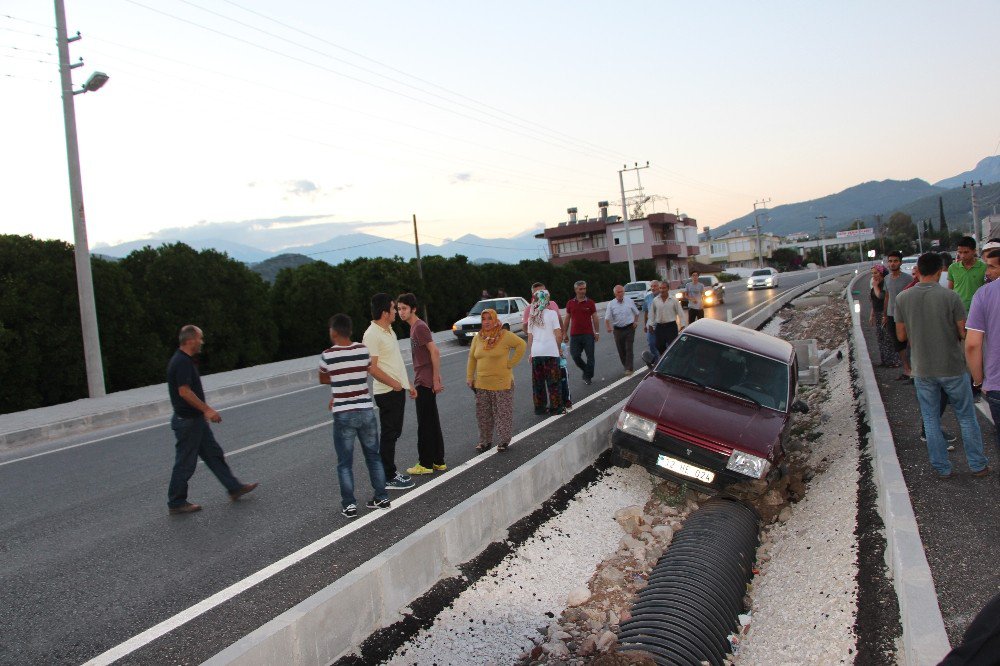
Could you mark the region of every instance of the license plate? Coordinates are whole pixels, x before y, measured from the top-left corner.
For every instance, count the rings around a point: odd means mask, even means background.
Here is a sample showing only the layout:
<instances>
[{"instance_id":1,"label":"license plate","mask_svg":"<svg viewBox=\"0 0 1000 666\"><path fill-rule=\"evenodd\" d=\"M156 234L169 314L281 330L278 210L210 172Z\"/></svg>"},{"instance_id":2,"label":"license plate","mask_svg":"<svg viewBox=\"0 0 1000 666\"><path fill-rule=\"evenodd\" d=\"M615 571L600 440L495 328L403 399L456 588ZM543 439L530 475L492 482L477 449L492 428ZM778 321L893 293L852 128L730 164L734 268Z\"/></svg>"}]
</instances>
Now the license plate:
<instances>
[{"instance_id":1,"label":"license plate","mask_svg":"<svg viewBox=\"0 0 1000 666\"><path fill-rule=\"evenodd\" d=\"M465 335L470 338L475 336L476 332L472 331L468 332L466 332Z\"/></svg>"},{"instance_id":2,"label":"license plate","mask_svg":"<svg viewBox=\"0 0 1000 666\"><path fill-rule=\"evenodd\" d=\"M658 456L657 465L675 473L707 483L712 483L715 477L715 473L671 457L666 456L662 454Z\"/></svg>"}]
</instances>

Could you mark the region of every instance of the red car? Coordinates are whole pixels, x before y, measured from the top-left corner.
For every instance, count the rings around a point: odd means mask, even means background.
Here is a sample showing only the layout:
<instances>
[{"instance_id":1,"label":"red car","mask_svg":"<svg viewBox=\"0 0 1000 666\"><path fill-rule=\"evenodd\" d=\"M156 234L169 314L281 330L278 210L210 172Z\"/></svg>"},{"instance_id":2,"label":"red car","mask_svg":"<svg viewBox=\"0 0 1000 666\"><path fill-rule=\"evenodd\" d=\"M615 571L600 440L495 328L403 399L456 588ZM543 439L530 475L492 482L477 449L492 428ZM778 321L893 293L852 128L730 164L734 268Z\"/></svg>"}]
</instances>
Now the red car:
<instances>
[{"instance_id":1,"label":"red car","mask_svg":"<svg viewBox=\"0 0 1000 666\"><path fill-rule=\"evenodd\" d=\"M628 399L611 434L615 462L620 465L641 464L656 475L710 491L719 491L727 485L753 479L765 479L776 472L785 455L785 447L794 412L807 413L808 405L795 399L797 380L796 356L791 344L773 336L718 320L702 319L684 329ZM651 358L646 351L643 357L649 365Z\"/></svg>"}]
</instances>

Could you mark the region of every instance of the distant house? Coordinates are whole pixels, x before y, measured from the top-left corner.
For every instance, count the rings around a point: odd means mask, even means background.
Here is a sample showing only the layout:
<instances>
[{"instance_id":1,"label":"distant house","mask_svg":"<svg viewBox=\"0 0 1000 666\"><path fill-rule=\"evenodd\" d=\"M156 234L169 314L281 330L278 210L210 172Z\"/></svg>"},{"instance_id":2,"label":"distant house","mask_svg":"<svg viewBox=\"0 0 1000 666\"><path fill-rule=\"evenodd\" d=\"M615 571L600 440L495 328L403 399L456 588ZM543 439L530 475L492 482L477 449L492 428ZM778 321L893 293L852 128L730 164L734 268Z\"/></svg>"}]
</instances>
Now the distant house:
<instances>
[{"instance_id":1,"label":"distant house","mask_svg":"<svg viewBox=\"0 0 1000 666\"><path fill-rule=\"evenodd\" d=\"M810 234L806 232L797 232L789 234L784 238L789 242L793 242L807 240L810 238Z\"/></svg>"},{"instance_id":2,"label":"distant house","mask_svg":"<svg viewBox=\"0 0 1000 666\"><path fill-rule=\"evenodd\" d=\"M757 238L756 234L740 230L735 230L716 238L700 242L700 249L703 261L725 268L737 267L742 268L753 268L758 267L758 261ZM781 246L781 238L771 233L764 232L760 233L761 254L765 266L771 257L774 250Z\"/></svg>"},{"instance_id":3,"label":"distant house","mask_svg":"<svg viewBox=\"0 0 1000 666\"><path fill-rule=\"evenodd\" d=\"M550 261L557 265L580 259L612 263L626 262L628 258L624 223L620 216L608 216L608 202L599 202L600 214L596 219L577 220L577 208L568 208L569 220L547 228L535 238L545 238L549 247ZM675 215L667 213L651 213L645 217L628 221L633 260L653 259L659 277L677 283L688 277L688 259L699 254L696 220L685 215Z\"/></svg>"}]
</instances>

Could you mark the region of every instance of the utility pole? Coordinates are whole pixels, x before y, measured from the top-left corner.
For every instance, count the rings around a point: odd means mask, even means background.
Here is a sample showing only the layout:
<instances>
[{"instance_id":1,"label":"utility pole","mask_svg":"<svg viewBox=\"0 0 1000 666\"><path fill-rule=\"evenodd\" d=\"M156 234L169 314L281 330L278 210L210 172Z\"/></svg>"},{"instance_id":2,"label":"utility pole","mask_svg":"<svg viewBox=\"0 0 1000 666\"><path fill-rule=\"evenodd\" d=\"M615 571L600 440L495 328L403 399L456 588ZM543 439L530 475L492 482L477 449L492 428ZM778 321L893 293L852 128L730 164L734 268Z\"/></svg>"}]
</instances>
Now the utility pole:
<instances>
[{"instance_id":1,"label":"utility pole","mask_svg":"<svg viewBox=\"0 0 1000 666\"><path fill-rule=\"evenodd\" d=\"M820 233L820 243L822 250L823 264L824 268L827 268L827 261L826 246L824 241L825 237L825 220L828 219L826 215L821 215L814 218L819 221Z\"/></svg>"},{"instance_id":2,"label":"utility pole","mask_svg":"<svg viewBox=\"0 0 1000 666\"><path fill-rule=\"evenodd\" d=\"M618 171L619 175L621 192L623 220L630 280L630 282L636 282L636 277L631 240L626 197L626 192L624 185L623 175L625 171L635 171L638 179L640 169L650 168L648 160L646 165L641 167L636 162L633 167L628 169L627 165L623 165L623 169ZM639 191L641 195L641 179L638 190L630 190L630 192Z\"/></svg>"},{"instance_id":3,"label":"utility pole","mask_svg":"<svg viewBox=\"0 0 1000 666\"><path fill-rule=\"evenodd\" d=\"M978 249L982 244L982 231L978 215L978 208L975 193L975 188L984 186L981 180L977 182L975 181L963 182L963 189L967 188L970 189L971 197L973 221L973 231Z\"/></svg>"},{"instance_id":4,"label":"utility pole","mask_svg":"<svg viewBox=\"0 0 1000 666\"><path fill-rule=\"evenodd\" d=\"M918 250L920 254L924 254L923 253L922 239L921 228L923 224L923 220L916 224L918 236Z\"/></svg>"},{"instance_id":5,"label":"utility pole","mask_svg":"<svg viewBox=\"0 0 1000 666\"><path fill-rule=\"evenodd\" d=\"M74 92L70 70L83 65L82 61L72 66L69 61L69 44L82 38L78 32L73 38L68 38L64 5L63 0L54 0L61 88L63 105L71 204L73 221L75 261L83 346L89 397L96 398L106 395L91 264L85 219L74 101L74 94L98 89L107 79L107 75L96 73L92 76L82 90Z\"/></svg>"},{"instance_id":6,"label":"utility pole","mask_svg":"<svg viewBox=\"0 0 1000 666\"><path fill-rule=\"evenodd\" d=\"M756 243L758 258L758 267L763 269L763 260L762 251L760 230L759 215L756 211L758 205L762 206L762 211L765 215L767 211L766 204L772 200L769 198L765 200L763 197L761 201L754 202L754 219L756 235Z\"/></svg>"},{"instance_id":7,"label":"utility pole","mask_svg":"<svg viewBox=\"0 0 1000 666\"><path fill-rule=\"evenodd\" d=\"M424 279L422 271L422 265L419 245L416 214L412 214L414 232L415 246L419 280L422 288L424 285ZM424 317L424 321L430 326L428 318L427 308L427 304L423 294L422 295L421 300L423 303Z\"/></svg>"}]
</instances>

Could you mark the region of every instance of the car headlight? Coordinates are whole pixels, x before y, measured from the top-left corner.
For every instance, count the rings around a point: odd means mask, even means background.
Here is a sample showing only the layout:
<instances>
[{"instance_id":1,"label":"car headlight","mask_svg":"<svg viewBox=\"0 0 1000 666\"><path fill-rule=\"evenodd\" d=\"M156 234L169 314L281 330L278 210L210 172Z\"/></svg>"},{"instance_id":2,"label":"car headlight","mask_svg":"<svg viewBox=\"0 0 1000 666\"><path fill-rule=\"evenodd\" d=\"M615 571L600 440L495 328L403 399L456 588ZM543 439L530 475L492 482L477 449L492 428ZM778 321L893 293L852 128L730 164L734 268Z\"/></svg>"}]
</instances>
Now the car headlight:
<instances>
[{"instance_id":1,"label":"car headlight","mask_svg":"<svg viewBox=\"0 0 1000 666\"><path fill-rule=\"evenodd\" d=\"M615 426L620 430L646 440L652 442L654 438L656 430L656 422L642 417L622 409Z\"/></svg>"},{"instance_id":2,"label":"car headlight","mask_svg":"<svg viewBox=\"0 0 1000 666\"><path fill-rule=\"evenodd\" d=\"M675 298L679 300L683 298L684 292L680 291L676 293Z\"/></svg>"},{"instance_id":3,"label":"car headlight","mask_svg":"<svg viewBox=\"0 0 1000 666\"><path fill-rule=\"evenodd\" d=\"M713 294L713 290L711 289L707 289L706 291L705 289L704 295L707 297L711 297Z\"/></svg>"},{"instance_id":4,"label":"car headlight","mask_svg":"<svg viewBox=\"0 0 1000 666\"><path fill-rule=\"evenodd\" d=\"M771 468L771 464L766 459L738 450L734 450L730 457L726 467L730 470L753 478L760 479L764 477Z\"/></svg>"},{"instance_id":5,"label":"car headlight","mask_svg":"<svg viewBox=\"0 0 1000 666\"><path fill-rule=\"evenodd\" d=\"M751 279L747 281L747 287L752 287L753 285L753 280Z\"/></svg>"}]
</instances>

